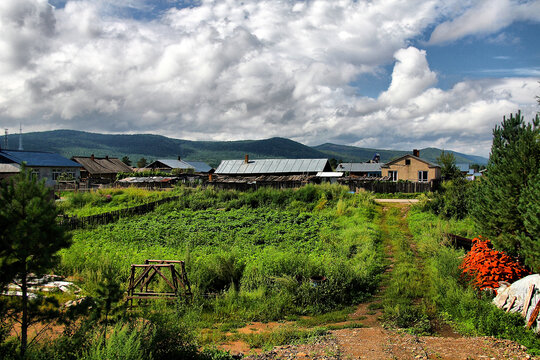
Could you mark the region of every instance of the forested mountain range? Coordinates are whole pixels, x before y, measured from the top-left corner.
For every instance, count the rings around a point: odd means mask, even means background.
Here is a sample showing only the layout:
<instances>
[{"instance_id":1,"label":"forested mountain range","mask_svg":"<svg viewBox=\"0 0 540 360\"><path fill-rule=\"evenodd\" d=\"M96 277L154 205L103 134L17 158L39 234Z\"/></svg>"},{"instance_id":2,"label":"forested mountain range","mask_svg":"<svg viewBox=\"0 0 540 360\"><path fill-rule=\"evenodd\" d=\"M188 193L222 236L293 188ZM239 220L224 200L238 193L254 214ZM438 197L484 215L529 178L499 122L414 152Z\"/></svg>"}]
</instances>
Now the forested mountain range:
<instances>
[{"instance_id":1,"label":"forested mountain range","mask_svg":"<svg viewBox=\"0 0 540 360\"><path fill-rule=\"evenodd\" d=\"M48 151L58 153L66 157L95 155L100 156L122 157L127 156L134 162L143 157L149 161L166 158L175 158L179 156L183 159L204 161L215 167L224 159L241 159L248 153L251 159L264 158L334 158L339 161L363 162L371 159L375 153L380 153L382 162L386 162L410 152L411 151L389 150L364 148L327 143L312 147L284 138L277 137L263 140L221 141L194 141L169 138L164 136L147 134L125 135L91 133L73 130L56 130L51 131L24 133L22 137L24 150ZM483 157L453 152L458 163L472 163L485 164L488 160ZM440 153L441 149L431 148L420 149L420 157L435 162ZM8 136L9 148L17 149L19 141L19 134L13 134Z\"/></svg>"}]
</instances>

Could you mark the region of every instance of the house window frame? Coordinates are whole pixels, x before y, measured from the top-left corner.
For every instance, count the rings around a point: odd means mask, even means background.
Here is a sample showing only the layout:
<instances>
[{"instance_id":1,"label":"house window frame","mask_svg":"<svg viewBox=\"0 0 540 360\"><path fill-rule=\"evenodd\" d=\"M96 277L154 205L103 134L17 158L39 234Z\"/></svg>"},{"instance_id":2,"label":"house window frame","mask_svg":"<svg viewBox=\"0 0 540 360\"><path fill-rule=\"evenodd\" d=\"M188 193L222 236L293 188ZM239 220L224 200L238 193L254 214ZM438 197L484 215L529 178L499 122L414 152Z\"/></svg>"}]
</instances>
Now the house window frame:
<instances>
[{"instance_id":1,"label":"house window frame","mask_svg":"<svg viewBox=\"0 0 540 360\"><path fill-rule=\"evenodd\" d=\"M40 171L39 169L31 169L31 175L34 179L39 180L41 178Z\"/></svg>"},{"instance_id":2,"label":"house window frame","mask_svg":"<svg viewBox=\"0 0 540 360\"><path fill-rule=\"evenodd\" d=\"M398 171L396 170L389 170L388 173L389 178L390 176L390 181L397 182L398 180Z\"/></svg>"},{"instance_id":3,"label":"house window frame","mask_svg":"<svg viewBox=\"0 0 540 360\"><path fill-rule=\"evenodd\" d=\"M428 171L423 170L419 170L418 173L418 182L428 182Z\"/></svg>"},{"instance_id":4,"label":"house window frame","mask_svg":"<svg viewBox=\"0 0 540 360\"><path fill-rule=\"evenodd\" d=\"M51 172L52 180L57 181L60 176L65 173L67 175L72 175L72 179L76 179L76 171L70 168L52 168Z\"/></svg>"}]
</instances>

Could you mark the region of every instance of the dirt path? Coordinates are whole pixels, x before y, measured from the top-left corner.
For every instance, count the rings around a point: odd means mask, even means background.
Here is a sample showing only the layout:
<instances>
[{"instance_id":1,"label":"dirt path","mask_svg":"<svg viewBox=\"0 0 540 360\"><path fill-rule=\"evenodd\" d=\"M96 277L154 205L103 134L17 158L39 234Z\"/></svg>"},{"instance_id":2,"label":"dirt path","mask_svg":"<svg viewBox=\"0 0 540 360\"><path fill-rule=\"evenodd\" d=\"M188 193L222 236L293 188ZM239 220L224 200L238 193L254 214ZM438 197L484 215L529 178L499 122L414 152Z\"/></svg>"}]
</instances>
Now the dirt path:
<instances>
[{"instance_id":1,"label":"dirt path","mask_svg":"<svg viewBox=\"0 0 540 360\"><path fill-rule=\"evenodd\" d=\"M409 204L390 202L383 205L381 223L384 244L391 264L386 275L387 280L382 282L381 287L371 301L359 305L354 313L350 314L350 319L360 321L365 328L344 329L331 331L330 335L319 339L315 343L299 345L290 345L275 347L272 351L247 357L251 359L263 360L268 359L314 359L341 360L366 359L370 360L393 359L415 360L420 359L461 360L484 359L489 360L516 359L537 359L526 353L525 348L518 344L507 340L499 340L487 337L466 338L455 333L448 327L440 329L438 336L417 336L397 330L387 329L381 320L382 312L382 303L388 280L392 276L393 262L393 251L385 222L388 210L396 207L400 209L399 222L398 227L402 229L412 251L418 257L416 249L406 223L406 216ZM422 268L422 263L417 265Z\"/></svg>"},{"instance_id":2,"label":"dirt path","mask_svg":"<svg viewBox=\"0 0 540 360\"><path fill-rule=\"evenodd\" d=\"M385 290L383 281L381 292L371 302L360 305L354 315L367 317L363 322L368 327L364 328L336 330L332 332L338 349L337 359L443 359L447 360L490 359L529 359L534 358L525 353L525 348L518 344L505 340L498 340L486 337L466 338L458 335L447 328L444 329L444 336L417 336L395 330L385 329L380 319L382 313L382 309L372 310L378 308ZM388 209L392 207L399 207L403 216L399 216L400 227L406 231L405 237L411 242L410 247L416 253L412 238L406 225L406 215L409 207L404 207L403 202L397 204L393 201L384 205L382 212L381 225L385 222ZM385 227L381 226L383 239L386 249L389 249L389 234ZM389 257L393 263L391 252Z\"/></svg>"}]
</instances>

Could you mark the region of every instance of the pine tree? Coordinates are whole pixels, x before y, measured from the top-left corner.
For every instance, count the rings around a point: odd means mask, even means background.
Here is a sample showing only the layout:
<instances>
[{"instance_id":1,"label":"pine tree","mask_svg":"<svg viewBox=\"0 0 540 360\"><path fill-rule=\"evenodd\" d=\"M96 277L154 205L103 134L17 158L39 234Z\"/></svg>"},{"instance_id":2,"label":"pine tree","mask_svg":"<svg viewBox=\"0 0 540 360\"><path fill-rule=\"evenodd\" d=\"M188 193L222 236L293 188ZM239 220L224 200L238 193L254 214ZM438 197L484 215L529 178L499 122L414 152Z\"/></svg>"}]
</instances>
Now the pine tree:
<instances>
[{"instance_id":1,"label":"pine tree","mask_svg":"<svg viewBox=\"0 0 540 360\"><path fill-rule=\"evenodd\" d=\"M443 150L440 155L437 159L437 163L441 166L441 177L445 180L451 180L458 179L463 177L463 175L457 166L454 154L450 152L446 152Z\"/></svg>"},{"instance_id":2,"label":"pine tree","mask_svg":"<svg viewBox=\"0 0 540 360\"><path fill-rule=\"evenodd\" d=\"M28 277L31 273L42 274L53 266L58 258L57 251L70 245L69 237L62 227L56 223L56 219L58 212L52 200L50 190L46 188L43 181L37 181L32 172L23 166L19 175L13 179L0 183L0 244L0 284L4 285L14 280L20 286L22 294L21 300L21 358L23 358L27 347L27 333L29 321Z\"/></svg>"},{"instance_id":3,"label":"pine tree","mask_svg":"<svg viewBox=\"0 0 540 360\"><path fill-rule=\"evenodd\" d=\"M522 192L519 205L519 210L522 215L525 229L520 238L521 247L521 252L528 266L540 272L540 167L537 172L529 181L528 187Z\"/></svg>"},{"instance_id":4,"label":"pine tree","mask_svg":"<svg viewBox=\"0 0 540 360\"><path fill-rule=\"evenodd\" d=\"M540 162L540 145L539 141L540 121L538 116L530 123L526 124L519 111L515 116L505 117L500 126L496 126L493 132L493 142L486 175L482 180L478 187L472 214L483 234L491 238L495 246L511 254L520 256L530 267L533 263L528 253L530 248L524 217L532 203L525 195L529 193L529 187L534 185Z\"/></svg>"}]
</instances>

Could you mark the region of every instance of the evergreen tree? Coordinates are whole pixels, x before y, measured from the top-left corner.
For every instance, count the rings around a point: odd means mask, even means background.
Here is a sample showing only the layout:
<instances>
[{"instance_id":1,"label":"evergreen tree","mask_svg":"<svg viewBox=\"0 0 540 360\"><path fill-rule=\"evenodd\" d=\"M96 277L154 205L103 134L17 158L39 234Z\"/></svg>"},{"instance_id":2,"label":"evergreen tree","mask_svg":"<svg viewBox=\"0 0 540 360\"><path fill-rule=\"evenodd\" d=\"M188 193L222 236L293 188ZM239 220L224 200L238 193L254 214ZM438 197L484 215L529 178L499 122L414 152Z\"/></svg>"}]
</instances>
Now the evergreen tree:
<instances>
[{"instance_id":1,"label":"evergreen tree","mask_svg":"<svg viewBox=\"0 0 540 360\"><path fill-rule=\"evenodd\" d=\"M122 159L122 162L129 166L131 166L132 163L128 156L124 156Z\"/></svg>"},{"instance_id":2,"label":"evergreen tree","mask_svg":"<svg viewBox=\"0 0 540 360\"><path fill-rule=\"evenodd\" d=\"M519 210L523 218L524 226L525 229L520 238L520 242L522 247L521 251L525 259L527 264L537 271L540 271L540 166L537 172L529 181L529 185L521 194L519 206Z\"/></svg>"},{"instance_id":3,"label":"evergreen tree","mask_svg":"<svg viewBox=\"0 0 540 360\"><path fill-rule=\"evenodd\" d=\"M437 163L441 166L441 177L445 180L452 180L464 177L461 172L457 166L454 154L443 150L440 155L437 159Z\"/></svg>"},{"instance_id":4,"label":"evergreen tree","mask_svg":"<svg viewBox=\"0 0 540 360\"><path fill-rule=\"evenodd\" d=\"M14 280L20 287L22 292L21 303L21 358L25 354L27 346L27 335L29 320L28 278L31 273L42 274L53 266L58 258L57 251L70 245L70 240L66 232L56 221L58 212L52 199L50 189L46 188L43 181L37 181L30 170L23 166L19 175L14 178L0 183L0 244L0 284L4 285Z\"/></svg>"},{"instance_id":5,"label":"evergreen tree","mask_svg":"<svg viewBox=\"0 0 540 360\"><path fill-rule=\"evenodd\" d=\"M148 164L147 165L147 160L143 157L144 158L140 158L137 162L137 167L139 168L143 168L147 166Z\"/></svg>"},{"instance_id":6,"label":"evergreen tree","mask_svg":"<svg viewBox=\"0 0 540 360\"><path fill-rule=\"evenodd\" d=\"M535 262L534 257L538 257L538 253L531 253L540 240L526 230L526 219L530 211L537 212L532 216L537 216L538 212L534 207L534 202L530 197L537 187L540 158L540 144L539 140L540 122L538 116L530 123L526 124L519 111L515 116L504 117L500 126L496 126L493 132L493 142L486 175L482 179L477 189L476 199L472 213L484 235L491 238L495 246L511 254L520 256L531 267Z\"/></svg>"}]
</instances>

